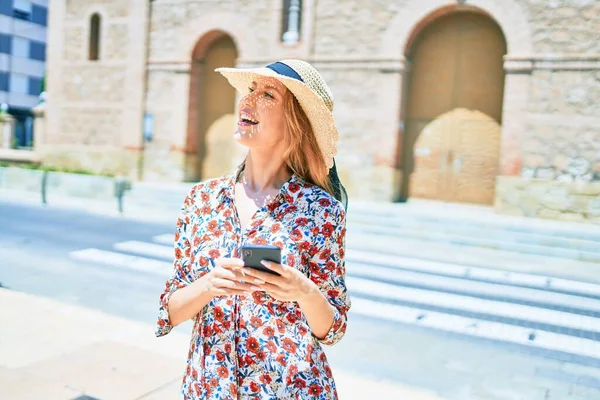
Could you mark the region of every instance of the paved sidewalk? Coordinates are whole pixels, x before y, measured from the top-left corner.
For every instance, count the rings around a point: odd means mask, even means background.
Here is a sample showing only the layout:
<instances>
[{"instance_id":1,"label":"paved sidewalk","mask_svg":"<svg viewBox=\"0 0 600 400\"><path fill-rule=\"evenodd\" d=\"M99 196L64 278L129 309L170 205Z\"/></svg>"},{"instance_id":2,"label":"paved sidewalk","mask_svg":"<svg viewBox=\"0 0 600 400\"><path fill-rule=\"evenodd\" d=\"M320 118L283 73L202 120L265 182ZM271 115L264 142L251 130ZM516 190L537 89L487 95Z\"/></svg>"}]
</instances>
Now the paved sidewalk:
<instances>
[{"instance_id":1,"label":"paved sidewalk","mask_svg":"<svg viewBox=\"0 0 600 400\"><path fill-rule=\"evenodd\" d=\"M159 400L176 399L187 353L189 335L175 331L165 337L154 338L154 327L70 304L0 288L0 320L2 324L0 331L0 395L3 399L18 400L71 400L83 395L102 400L122 399ZM346 374L337 365L333 366L341 400L374 398L420 400L443 400L433 393L388 382L370 380Z\"/></svg>"}]
</instances>

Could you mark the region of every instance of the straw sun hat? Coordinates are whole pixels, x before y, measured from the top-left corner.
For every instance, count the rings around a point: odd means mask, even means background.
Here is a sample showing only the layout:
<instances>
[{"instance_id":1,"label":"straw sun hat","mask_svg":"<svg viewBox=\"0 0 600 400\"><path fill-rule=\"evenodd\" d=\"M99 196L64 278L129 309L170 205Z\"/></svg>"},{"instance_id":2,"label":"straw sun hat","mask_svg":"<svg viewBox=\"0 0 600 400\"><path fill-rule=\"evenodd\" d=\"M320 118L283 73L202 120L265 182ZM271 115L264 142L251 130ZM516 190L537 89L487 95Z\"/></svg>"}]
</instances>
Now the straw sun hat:
<instances>
[{"instance_id":1,"label":"straw sun hat","mask_svg":"<svg viewBox=\"0 0 600 400\"><path fill-rule=\"evenodd\" d=\"M320 149L328 169L334 167L334 156L336 155L339 136L332 113L333 109L333 98L331 92L320 73L311 64L300 60L289 59L270 64L265 67L255 68L218 68L214 71L219 72L228 79L229 83L241 93L245 93L257 77L271 77L277 79L293 93L310 121Z\"/></svg>"}]
</instances>

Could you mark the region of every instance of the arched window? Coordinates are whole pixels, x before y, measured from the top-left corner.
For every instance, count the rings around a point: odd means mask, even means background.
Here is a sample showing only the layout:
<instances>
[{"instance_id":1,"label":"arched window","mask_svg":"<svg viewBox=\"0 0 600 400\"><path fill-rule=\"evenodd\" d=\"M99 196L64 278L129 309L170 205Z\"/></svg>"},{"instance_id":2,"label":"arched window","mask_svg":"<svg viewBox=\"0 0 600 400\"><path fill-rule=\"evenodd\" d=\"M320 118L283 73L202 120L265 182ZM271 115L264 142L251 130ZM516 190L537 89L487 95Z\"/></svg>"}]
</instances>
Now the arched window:
<instances>
[{"instance_id":1,"label":"arched window","mask_svg":"<svg viewBox=\"0 0 600 400\"><path fill-rule=\"evenodd\" d=\"M300 38L302 10L302 0L283 0L282 25L282 32L281 41L286 44L294 44L298 42Z\"/></svg>"},{"instance_id":2,"label":"arched window","mask_svg":"<svg viewBox=\"0 0 600 400\"><path fill-rule=\"evenodd\" d=\"M101 24L101 18L99 14L96 13L91 16L90 22L89 43L89 51L88 60L99 60L100 54L100 46Z\"/></svg>"}]
</instances>

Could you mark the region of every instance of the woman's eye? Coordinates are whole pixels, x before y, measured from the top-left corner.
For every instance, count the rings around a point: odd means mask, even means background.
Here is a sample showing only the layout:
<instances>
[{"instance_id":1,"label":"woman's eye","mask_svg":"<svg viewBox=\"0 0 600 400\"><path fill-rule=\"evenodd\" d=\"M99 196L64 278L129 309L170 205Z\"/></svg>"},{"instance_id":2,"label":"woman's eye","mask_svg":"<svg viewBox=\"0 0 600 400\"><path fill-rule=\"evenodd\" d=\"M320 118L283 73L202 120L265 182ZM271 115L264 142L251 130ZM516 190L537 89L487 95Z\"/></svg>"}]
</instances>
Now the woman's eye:
<instances>
[{"instance_id":1,"label":"woman's eye","mask_svg":"<svg viewBox=\"0 0 600 400\"><path fill-rule=\"evenodd\" d=\"M251 94L254 90L253 88L249 87L248 90Z\"/></svg>"},{"instance_id":2,"label":"woman's eye","mask_svg":"<svg viewBox=\"0 0 600 400\"><path fill-rule=\"evenodd\" d=\"M274 97L271 93L267 92L265 92L265 96L269 98L274 99Z\"/></svg>"}]
</instances>

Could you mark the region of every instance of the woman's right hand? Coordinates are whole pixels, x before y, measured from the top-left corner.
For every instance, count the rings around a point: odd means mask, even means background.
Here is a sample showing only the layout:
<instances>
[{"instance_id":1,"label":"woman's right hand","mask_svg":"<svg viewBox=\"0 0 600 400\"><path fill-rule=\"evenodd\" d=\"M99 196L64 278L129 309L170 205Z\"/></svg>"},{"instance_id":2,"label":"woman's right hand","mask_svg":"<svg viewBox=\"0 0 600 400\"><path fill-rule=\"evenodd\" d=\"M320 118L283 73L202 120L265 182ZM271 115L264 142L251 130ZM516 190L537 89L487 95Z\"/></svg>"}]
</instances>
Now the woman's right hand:
<instances>
[{"instance_id":1,"label":"woman's right hand","mask_svg":"<svg viewBox=\"0 0 600 400\"><path fill-rule=\"evenodd\" d=\"M256 289L247 283L241 283L248 277L241 272L244 265L242 259L232 258L221 258L215 260L216 267L205 276L206 287L205 285L205 291L213 297L228 295L244 295L249 293Z\"/></svg>"}]
</instances>

